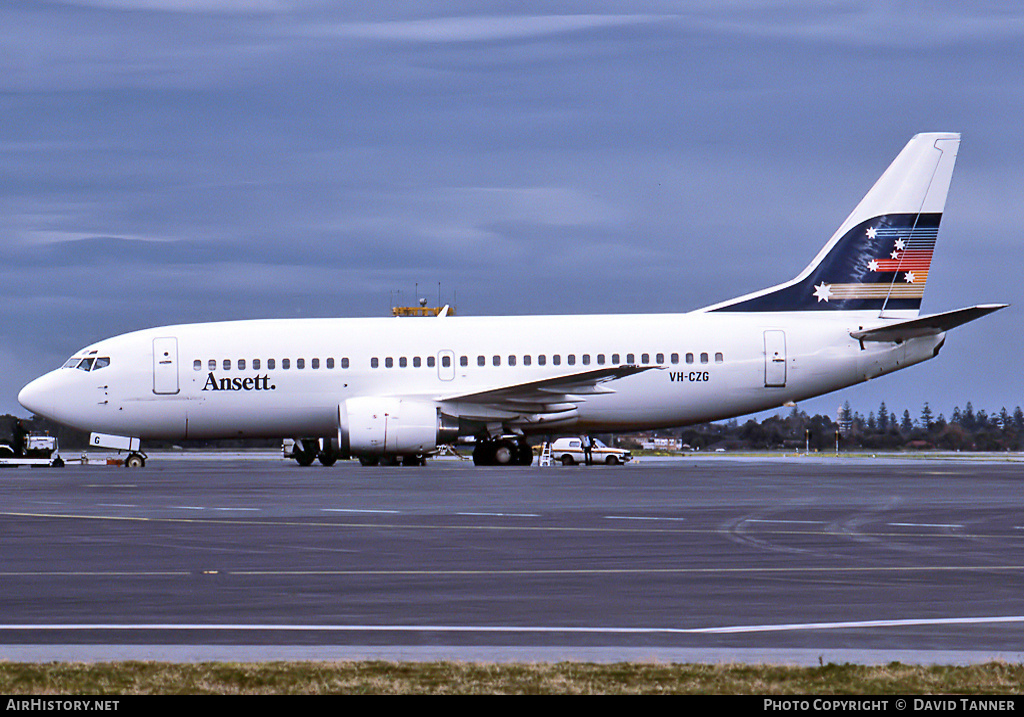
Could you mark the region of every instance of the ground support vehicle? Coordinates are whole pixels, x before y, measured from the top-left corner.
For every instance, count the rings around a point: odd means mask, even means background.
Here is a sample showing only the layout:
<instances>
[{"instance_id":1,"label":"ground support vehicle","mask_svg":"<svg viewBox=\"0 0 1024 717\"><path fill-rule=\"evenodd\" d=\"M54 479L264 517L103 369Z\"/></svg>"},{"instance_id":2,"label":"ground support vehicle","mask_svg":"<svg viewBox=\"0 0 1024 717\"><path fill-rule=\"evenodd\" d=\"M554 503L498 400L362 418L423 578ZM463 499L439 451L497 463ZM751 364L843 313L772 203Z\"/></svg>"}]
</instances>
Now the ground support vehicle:
<instances>
[{"instance_id":1,"label":"ground support vehicle","mask_svg":"<svg viewBox=\"0 0 1024 717\"><path fill-rule=\"evenodd\" d=\"M11 444L0 444L0 466L40 466L63 467L64 462L59 454L57 437L43 434L29 434L23 436L23 441L14 440Z\"/></svg>"},{"instance_id":2,"label":"ground support vehicle","mask_svg":"<svg viewBox=\"0 0 1024 717\"><path fill-rule=\"evenodd\" d=\"M584 445L585 437L580 436L558 438L551 445L550 454L552 459L565 465L584 464L588 463ZM618 465L626 463L633 459L630 450L610 447L598 439L591 439L592 443L590 464Z\"/></svg>"}]
</instances>

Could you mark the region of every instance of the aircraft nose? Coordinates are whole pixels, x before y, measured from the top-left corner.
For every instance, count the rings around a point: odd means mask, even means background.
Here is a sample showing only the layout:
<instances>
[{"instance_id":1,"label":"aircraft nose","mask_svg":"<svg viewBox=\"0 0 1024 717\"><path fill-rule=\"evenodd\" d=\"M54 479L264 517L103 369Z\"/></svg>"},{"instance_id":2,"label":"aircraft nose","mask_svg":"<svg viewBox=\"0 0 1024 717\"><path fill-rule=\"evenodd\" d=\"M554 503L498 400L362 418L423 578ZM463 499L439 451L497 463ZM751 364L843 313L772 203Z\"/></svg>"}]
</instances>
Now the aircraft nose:
<instances>
[{"instance_id":1,"label":"aircraft nose","mask_svg":"<svg viewBox=\"0 0 1024 717\"><path fill-rule=\"evenodd\" d=\"M28 384L19 392L18 401L23 407L36 415L52 417L53 393L50 386L49 373L34 380Z\"/></svg>"}]
</instances>

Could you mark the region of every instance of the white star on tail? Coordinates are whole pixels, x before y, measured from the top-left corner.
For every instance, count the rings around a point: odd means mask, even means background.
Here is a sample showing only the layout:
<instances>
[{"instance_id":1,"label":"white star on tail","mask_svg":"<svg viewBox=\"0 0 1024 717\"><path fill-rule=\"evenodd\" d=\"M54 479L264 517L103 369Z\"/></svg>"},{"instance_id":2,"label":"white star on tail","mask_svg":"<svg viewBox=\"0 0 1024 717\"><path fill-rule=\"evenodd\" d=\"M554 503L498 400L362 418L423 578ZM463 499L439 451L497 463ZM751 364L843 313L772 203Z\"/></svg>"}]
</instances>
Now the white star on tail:
<instances>
[{"instance_id":1,"label":"white star on tail","mask_svg":"<svg viewBox=\"0 0 1024 717\"><path fill-rule=\"evenodd\" d=\"M831 287L823 282L820 285L816 286L813 294L817 299L819 303L823 300L827 303L831 295Z\"/></svg>"},{"instance_id":2,"label":"white star on tail","mask_svg":"<svg viewBox=\"0 0 1024 717\"><path fill-rule=\"evenodd\" d=\"M879 265L877 261L873 259L869 262L868 267L869 271L878 271L879 269Z\"/></svg>"},{"instance_id":3,"label":"white star on tail","mask_svg":"<svg viewBox=\"0 0 1024 717\"><path fill-rule=\"evenodd\" d=\"M899 250L903 250L905 247L905 243L903 239L897 239L895 242L895 249Z\"/></svg>"},{"instance_id":4,"label":"white star on tail","mask_svg":"<svg viewBox=\"0 0 1024 717\"><path fill-rule=\"evenodd\" d=\"M867 230L867 234L868 238L873 239L875 238L877 234L877 230L873 227L869 227Z\"/></svg>"},{"instance_id":5,"label":"white star on tail","mask_svg":"<svg viewBox=\"0 0 1024 717\"><path fill-rule=\"evenodd\" d=\"M905 281L908 283L914 283L915 281L915 275L911 272L907 272L905 276Z\"/></svg>"}]
</instances>

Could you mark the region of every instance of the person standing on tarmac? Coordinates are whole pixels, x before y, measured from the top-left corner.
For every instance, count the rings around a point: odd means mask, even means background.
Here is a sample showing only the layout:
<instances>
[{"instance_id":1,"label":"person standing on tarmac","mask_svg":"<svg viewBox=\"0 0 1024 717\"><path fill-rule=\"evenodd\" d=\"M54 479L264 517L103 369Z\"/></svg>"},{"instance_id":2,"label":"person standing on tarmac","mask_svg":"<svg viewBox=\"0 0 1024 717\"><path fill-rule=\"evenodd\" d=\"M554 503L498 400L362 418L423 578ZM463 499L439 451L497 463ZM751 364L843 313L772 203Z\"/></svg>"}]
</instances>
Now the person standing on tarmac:
<instances>
[{"instance_id":1,"label":"person standing on tarmac","mask_svg":"<svg viewBox=\"0 0 1024 717\"><path fill-rule=\"evenodd\" d=\"M23 456L25 451L26 443L26 436L28 435L28 431L21 420L17 420L14 425L13 432L12 447L16 456Z\"/></svg>"},{"instance_id":2,"label":"person standing on tarmac","mask_svg":"<svg viewBox=\"0 0 1024 717\"><path fill-rule=\"evenodd\" d=\"M593 463L592 457L593 443L592 438L588 435L582 436L582 443L586 465L592 465Z\"/></svg>"}]
</instances>

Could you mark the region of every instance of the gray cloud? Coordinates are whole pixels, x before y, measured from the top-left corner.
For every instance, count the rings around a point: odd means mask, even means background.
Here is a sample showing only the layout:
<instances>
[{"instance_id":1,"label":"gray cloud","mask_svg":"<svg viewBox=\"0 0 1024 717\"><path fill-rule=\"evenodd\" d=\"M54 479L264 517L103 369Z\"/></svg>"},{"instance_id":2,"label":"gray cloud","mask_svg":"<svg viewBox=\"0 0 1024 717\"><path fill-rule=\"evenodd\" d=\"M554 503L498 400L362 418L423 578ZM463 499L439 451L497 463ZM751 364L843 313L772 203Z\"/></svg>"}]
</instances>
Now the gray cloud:
<instances>
[{"instance_id":1,"label":"gray cloud","mask_svg":"<svg viewBox=\"0 0 1024 717\"><path fill-rule=\"evenodd\" d=\"M603 28L651 22L656 18L645 15L551 15L457 16L439 17L411 20L386 20L371 22L346 22L335 25L319 24L309 29L314 34L345 38L421 43L451 43L484 42L530 39Z\"/></svg>"},{"instance_id":2,"label":"gray cloud","mask_svg":"<svg viewBox=\"0 0 1024 717\"><path fill-rule=\"evenodd\" d=\"M468 314L677 311L692 309L788 279L802 269L914 132L960 130L965 135L924 306L936 311L982 301L1020 301L1021 156L1024 142L1016 125L1024 104L1018 69L1024 62L1024 13L1014 5L945 3L593 2L581 9L573 3L389 3L369 8L311 0L253 2L133 0L0 5L0 112L0 236L0 412L18 410L14 399L22 383L59 363L76 348L108 335L161 323L273 316L383 315L393 291L442 285ZM885 401L915 414L924 399L943 412L968 400L991 409L1019 403L1024 382L1006 370L1022 349L1012 309L952 334L940 360L806 406L831 411L848 396L864 412ZM992 358L979 366L978 345Z\"/></svg>"}]
</instances>

